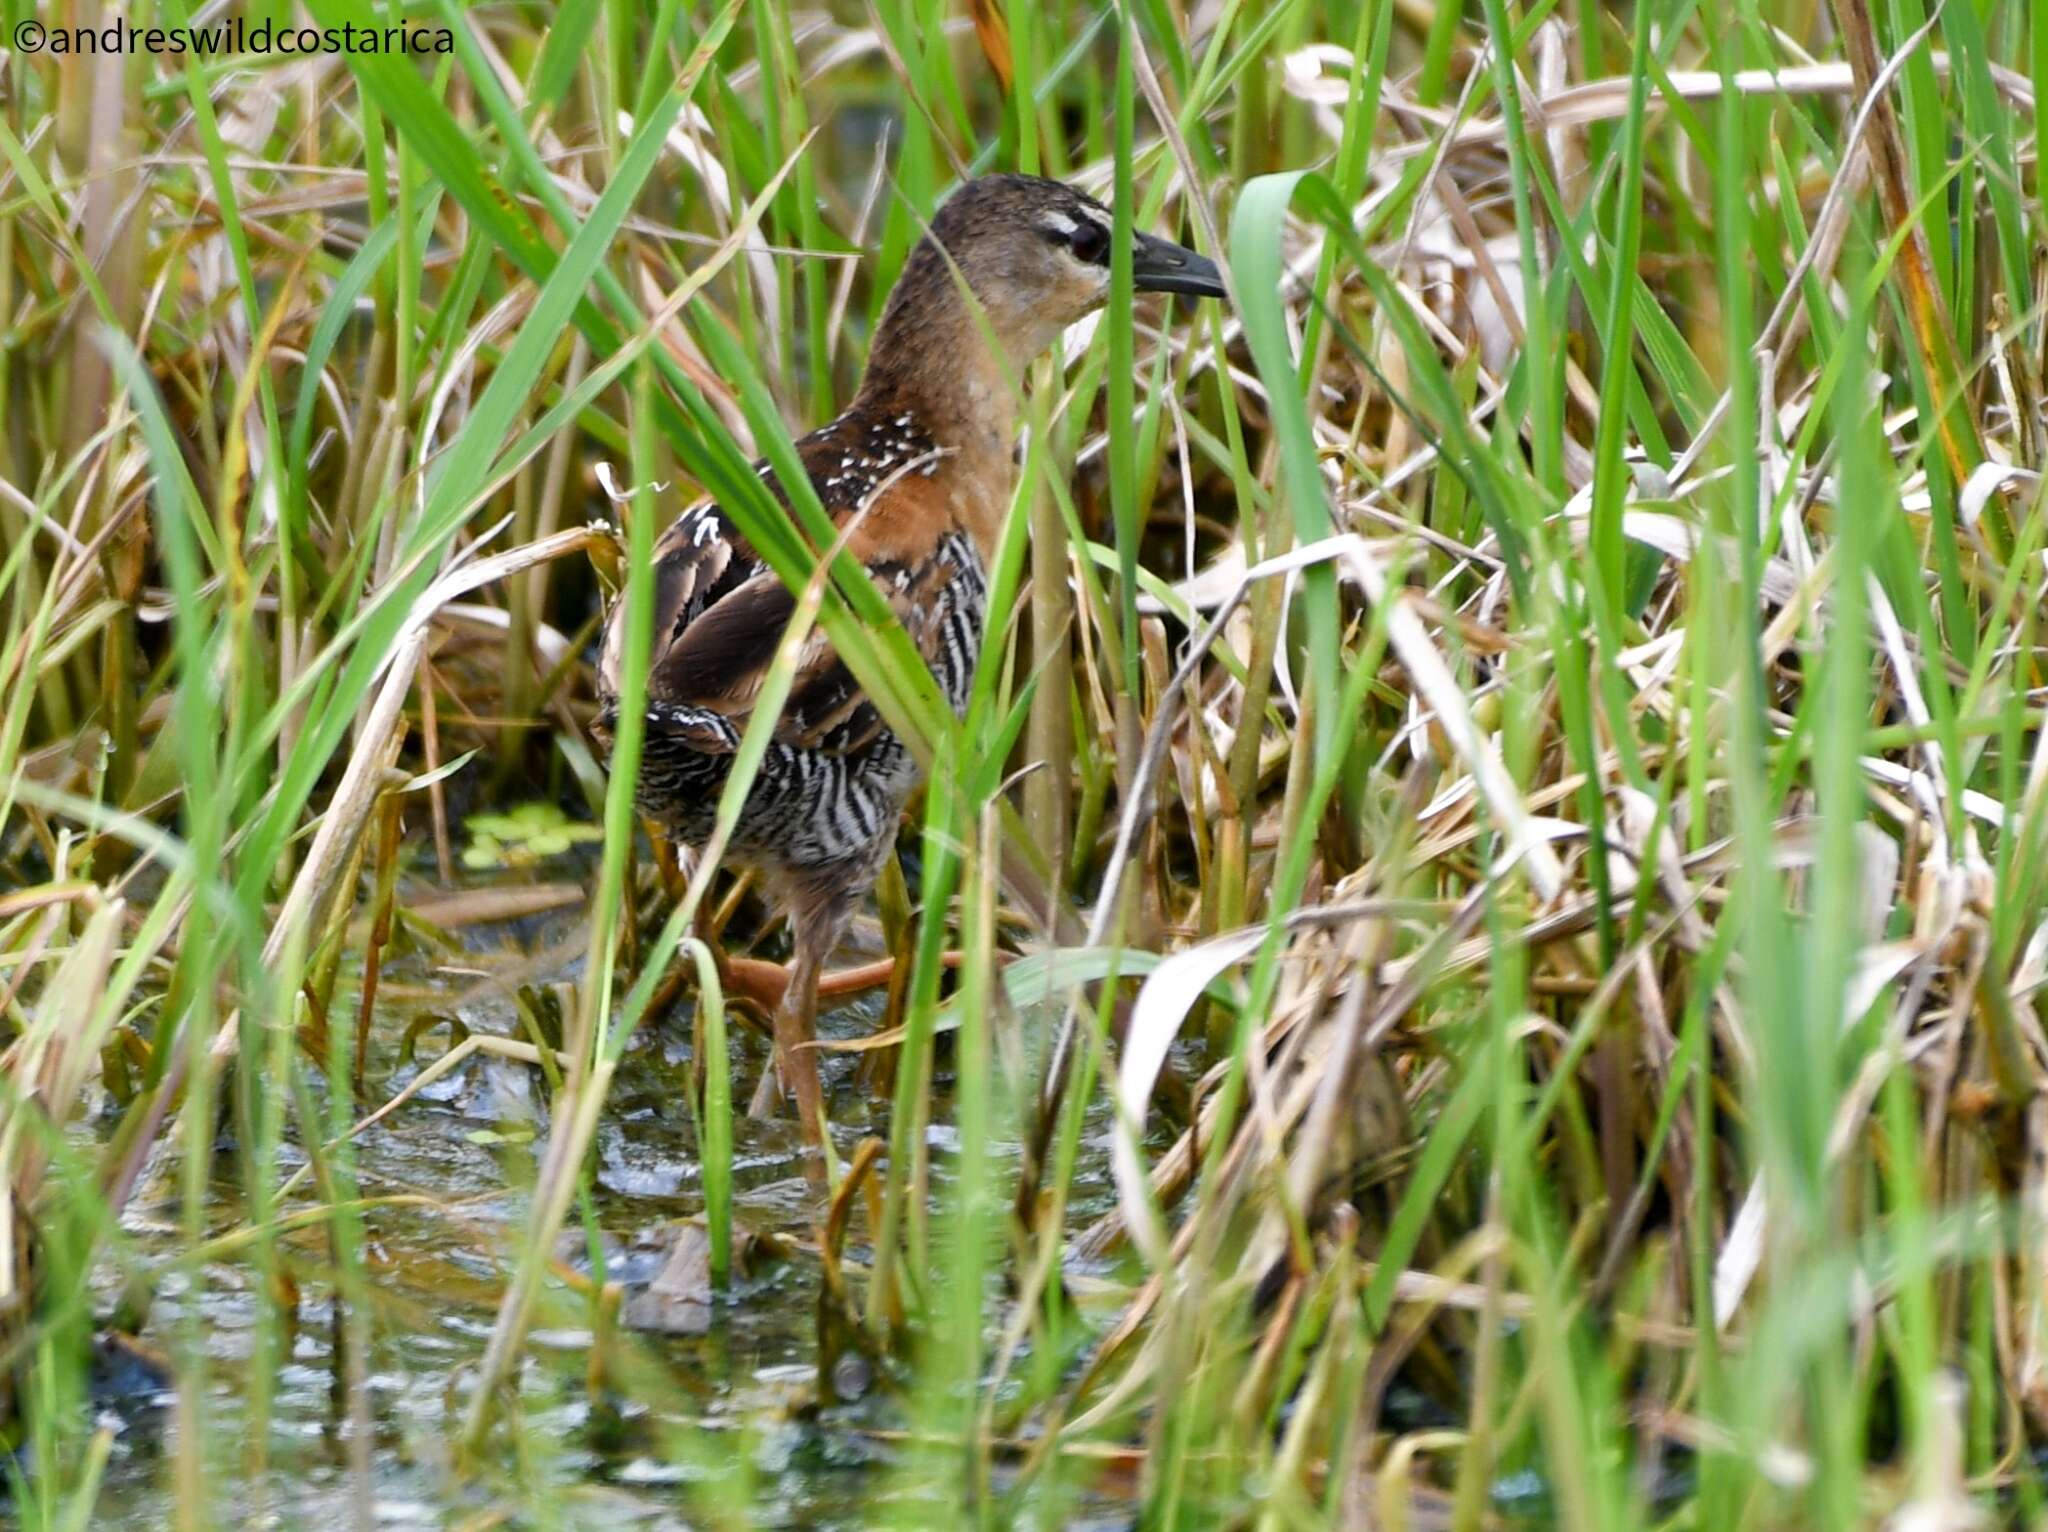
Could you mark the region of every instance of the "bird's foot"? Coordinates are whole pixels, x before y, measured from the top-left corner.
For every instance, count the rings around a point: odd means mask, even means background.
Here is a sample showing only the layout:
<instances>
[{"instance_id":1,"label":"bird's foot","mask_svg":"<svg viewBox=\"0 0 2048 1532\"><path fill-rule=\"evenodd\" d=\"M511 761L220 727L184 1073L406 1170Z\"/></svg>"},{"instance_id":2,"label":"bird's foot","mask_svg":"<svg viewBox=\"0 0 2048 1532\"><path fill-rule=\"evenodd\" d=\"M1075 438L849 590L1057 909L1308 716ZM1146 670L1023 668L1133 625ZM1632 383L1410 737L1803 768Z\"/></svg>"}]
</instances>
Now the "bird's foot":
<instances>
[{"instance_id":1,"label":"bird's foot","mask_svg":"<svg viewBox=\"0 0 2048 1532\"><path fill-rule=\"evenodd\" d=\"M825 1130L825 1103L815 1050L801 1045L801 1040L791 1035L786 1012L778 1011L775 1056L766 1064L748 1107L748 1116L758 1121L775 1118L785 1093L793 1099L806 1144L819 1145Z\"/></svg>"},{"instance_id":2,"label":"bird's foot","mask_svg":"<svg viewBox=\"0 0 2048 1532\"><path fill-rule=\"evenodd\" d=\"M727 956L723 965L728 997L737 995L756 1003L771 1014L782 1004L790 981L790 966L751 958ZM887 985L895 972L896 958L885 957L822 975L818 988L819 1001L843 1001Z\"/></svg>"},{"instance_id":3,"label":"bird's foot","mask_svg":"<svg viewBox=\"0 0 2048 1532\"><path fill-rule=\"evenodd\" d=\"M781 1006L788 987L790 975L787 965L726 954L720 966L727 1000L737 997L750 1001L771 1016Z\"/></svg>"},{"instance_id":4,"label":"bird's foot","mask_svg":"<svg viewBox=\"0 0 2048 1532\"><path fill-rule=\"evenodd\" d=\"M823 1097L810 1020L797 1020L788 1007L793 967L760 960L726 956L722 970L729 997L740 994L757 1003L775 1019L776 1055L765 1068L749 1103L748 1116L758 1120L774 1117L785 1094L794 1094L807 1137L816 1142ZM810 1004L811 1016L820 1001L842 1001L889 984L896 973L896 958L885 957L820 976ZM943 955L945 967L958 967L964 955L954 950Z\"/></svg>"}]
</instances>

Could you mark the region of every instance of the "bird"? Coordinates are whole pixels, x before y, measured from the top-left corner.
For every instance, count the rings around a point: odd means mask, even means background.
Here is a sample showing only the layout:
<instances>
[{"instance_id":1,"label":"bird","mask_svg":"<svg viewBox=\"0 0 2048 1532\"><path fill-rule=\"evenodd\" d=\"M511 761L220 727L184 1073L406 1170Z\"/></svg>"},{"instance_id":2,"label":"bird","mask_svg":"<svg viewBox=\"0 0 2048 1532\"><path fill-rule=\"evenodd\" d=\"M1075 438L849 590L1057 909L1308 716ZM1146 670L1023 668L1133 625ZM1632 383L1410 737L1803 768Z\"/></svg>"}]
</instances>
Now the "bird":
<instances>
[{"instance_id":1,"label":"bird","mask_svg":"<svg viewBox=\"0 0 2048 1532\"><path fill-rule=\"evenodd\" d=\"M1015 483L1016 378L1070 326L1103 305L1109 295L1114 221L1110 209L1073 185L1033 175L993 174L965 181L935 210L882 309L860 385L844 412L795 444L822 506L905 627L956 715L964 715L982 640L989 572ZM774 1018L775 1065L812 1143L824 1135L822 1090L812 1050L821 973L889 855L919 768L822 635L815 630L802 653L781 716L725 849L726 862L756 869L789 914L792 963ZM652 645L636 803L674 841L696 848L709 836L727 774L797 599L713 500L686 507L654 544ZM1138 291L1226 297L1222 274L1212 260L1164 238L1133 232L1131 282ZM599 733L607 748L617 717L626 628L624 596L610 609L598 664ZM789 497L764 461L755 468L787 510ZM764 1075L756 1112L770 1103L769 1075Z\"/></svg>"}]
</instances>

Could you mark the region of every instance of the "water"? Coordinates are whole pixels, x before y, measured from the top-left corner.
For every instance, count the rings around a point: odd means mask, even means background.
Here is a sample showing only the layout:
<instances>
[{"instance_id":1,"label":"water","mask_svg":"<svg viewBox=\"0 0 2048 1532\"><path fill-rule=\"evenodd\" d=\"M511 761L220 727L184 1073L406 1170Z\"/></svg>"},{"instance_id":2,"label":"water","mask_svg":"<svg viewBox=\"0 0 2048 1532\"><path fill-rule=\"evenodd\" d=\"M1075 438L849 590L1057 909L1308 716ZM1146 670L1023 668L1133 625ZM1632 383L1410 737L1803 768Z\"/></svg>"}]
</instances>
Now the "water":
<instances>
[{"instance_id":1,"label":"water","mask_svg":"<svg viewBox=\"0 0 2048 1532\"><path fill-rule=\"evenodd\" d=\"M878 1500L900 1524L933 1524L954 1514L940 1498L921 1509L916 1479L894 1474L905 1413L898 1395L878 1386L853 1403L817 1409L819 1263L814 1241L825 1211L821 1188L805 1176L794 1124L736 1122L735 1234L779 1241L786 1253L757 1259L714 1304L704 1334L626 1334L602 1390L589 1389L592 1305L552 1282L517 1376L512 1429L499 1431L470 1472L458 1472L450 1454L502 1290L504 1264L522 1237L529 1188L548 1133L545 1080L528 1067L480 1053L356 1141L362 1195L422 1199L370 1211L365 1256L373 1334L368 1369L371 1522L380 1527L678 1528L698 1524L708 1501L745 1506L745 1526L853 1529L875 1526ZM197 1296L172 1273L160 1280L143 1343L169 1353L195 1304L206 1363L208 1492L215 1521L285 1528L347 1526L356 1506L344 1390L337 1383L336 1301L324 1229L312 1227L279 1242L299 1298L285 1330L259 1472L249 1400L264 1306L246 1259L212 1265ZM659 1271L679 1222L701 1212L701 1186L687 1096L690 1061L688 1007L643 1028L619 1073L598 1138L590 1197L612 1279L642 1285ZM422 1034L417 1061L399 1063L400 1038L419 1019L456 1014L472 1032L522 1035L510 996L477 997L478 970L517 971L529 985L574 979L581 910L473 931L462 954L413 952L385 963L367 1098L379 1105L447 1045L445 1027ZM173 1516L179 1419L145 1369L130 1368L95 1406L120 1426L94 1526L155 1530ZM166 1160L143 1187L128 1221L141 1251L168 1264L177 1255L176 1163ZM887 1102L869 1100L849 1057L826 1063L843 1156L865 1135L886 1132ZM235 1157L221 1154L207 1220L216 1233L245 1223ZM1128 1525L1114 1488L1064 1503L1059 1524ZM735 1100L744 1103L766 1048L735 1030ZM827 1034L860 1035L875 1027L876 997L826 1018ZM951 1141L934 1132L934 1197L944 1196ZM1093 1165L1082 1198L1077 1217L1093 1216L1107 1196ZM587 1241L574 1218L562 1253L587 1268ZM865 1263L865 1220L856 1219L846 1256ZM342 993L333 1014L352 1017L354 996ZM534 954L554 954L557 966L532 971Z\"/></svg>"}]
</instances>

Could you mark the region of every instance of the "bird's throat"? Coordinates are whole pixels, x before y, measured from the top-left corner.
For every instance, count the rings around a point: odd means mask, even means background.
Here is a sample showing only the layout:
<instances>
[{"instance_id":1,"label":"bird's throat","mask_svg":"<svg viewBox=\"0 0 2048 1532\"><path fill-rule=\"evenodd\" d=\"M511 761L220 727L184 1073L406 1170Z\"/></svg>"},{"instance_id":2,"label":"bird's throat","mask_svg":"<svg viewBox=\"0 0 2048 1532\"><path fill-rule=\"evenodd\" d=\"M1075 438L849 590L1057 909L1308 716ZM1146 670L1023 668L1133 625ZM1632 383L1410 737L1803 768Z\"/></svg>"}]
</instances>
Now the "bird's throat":
<instances>
[{"instance_id":1,"label":"bird's throat","mask_svg":"<svg viewBox=\"0 0 2048 1532\"><path fill-rule=\"evenodd\" d=\"M961 524L988 556L1014 483L1014 448L1023 368L1012 364L962 301L931 304L914 328L885 321L851 411L890 420L906 414L945 453L932 476L949 492Z\"/></svg>"}]
</instances>

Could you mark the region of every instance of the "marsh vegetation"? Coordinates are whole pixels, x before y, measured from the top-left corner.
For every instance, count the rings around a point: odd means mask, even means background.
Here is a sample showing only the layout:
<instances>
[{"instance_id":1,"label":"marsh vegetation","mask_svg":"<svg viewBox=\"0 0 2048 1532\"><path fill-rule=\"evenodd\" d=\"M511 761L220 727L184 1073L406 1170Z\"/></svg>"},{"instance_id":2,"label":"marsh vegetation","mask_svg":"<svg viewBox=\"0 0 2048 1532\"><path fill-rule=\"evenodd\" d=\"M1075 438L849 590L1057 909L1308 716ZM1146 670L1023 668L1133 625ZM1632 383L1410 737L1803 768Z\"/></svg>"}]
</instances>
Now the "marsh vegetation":
<instances>
[{"instance_id":1,"label":"marsh vegetation","mask_svg":"<svg viewBox=\"0 0 2048 1532\"><path fill-rule=\"evenodd\" d=\"M2048 1425L2048 643L2042 134L2048 21L2011 0L1444 0L569 4L247 0L247 19L446 30L450 52L218 56L27 53L9 0L0 122L0 1516L24 1527L268 1525L1943 1528L2040 1519ZM768 1056L758 1013L720 977L787 952L761 891L650 839L592 744L594 635L664 525L699 493L716 493L930 770L852 945L824 1030L828 1150L738 1112ZM1115 303L1035 366L972 703L954 719L875 590L752 474L845 402L891 280L946 189L991 168L1062 177L1227 268L1228 304Z\"/></svg>"}]
</instances>

